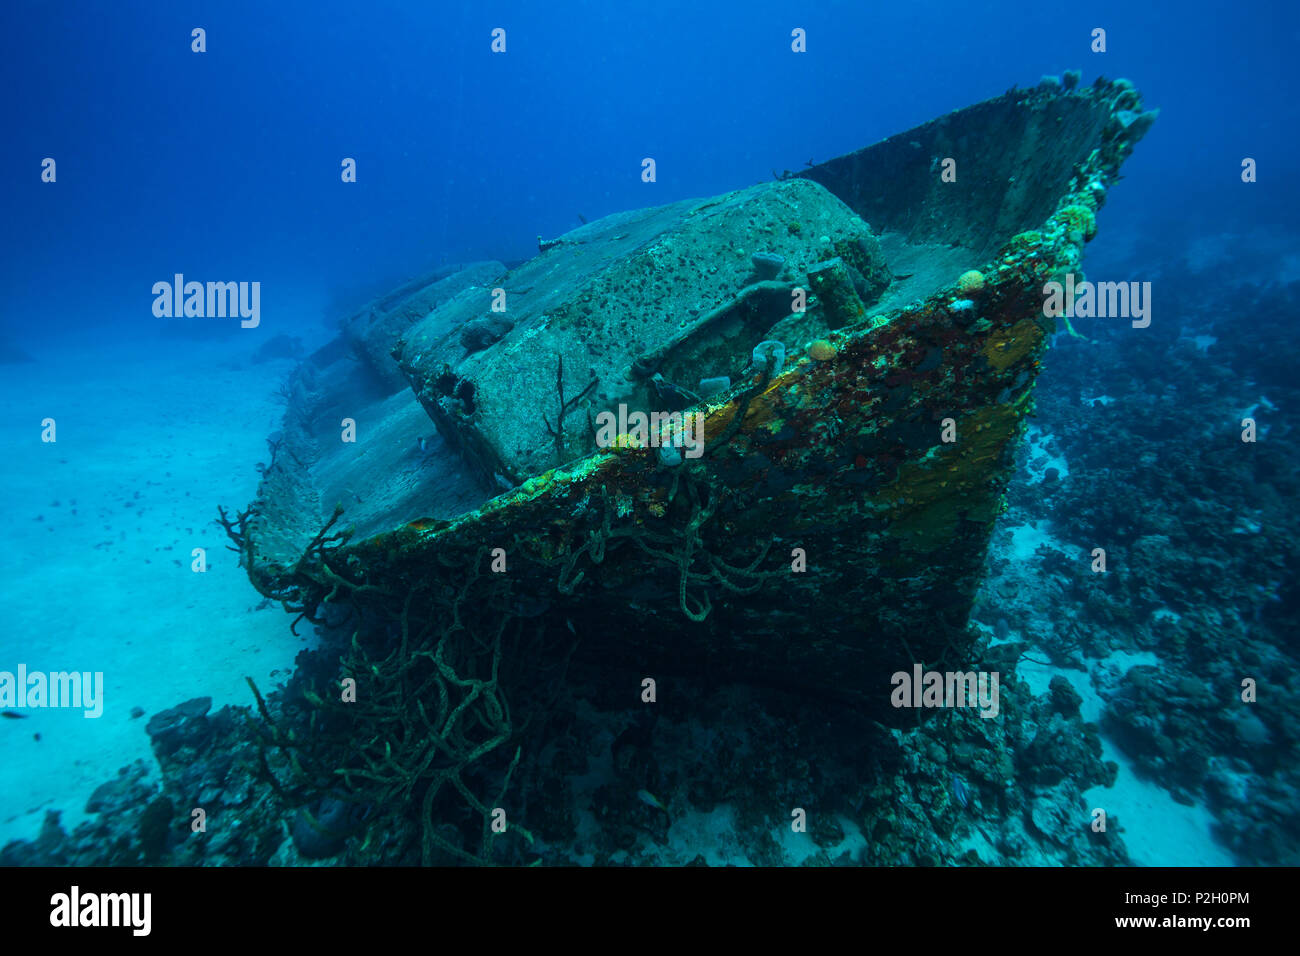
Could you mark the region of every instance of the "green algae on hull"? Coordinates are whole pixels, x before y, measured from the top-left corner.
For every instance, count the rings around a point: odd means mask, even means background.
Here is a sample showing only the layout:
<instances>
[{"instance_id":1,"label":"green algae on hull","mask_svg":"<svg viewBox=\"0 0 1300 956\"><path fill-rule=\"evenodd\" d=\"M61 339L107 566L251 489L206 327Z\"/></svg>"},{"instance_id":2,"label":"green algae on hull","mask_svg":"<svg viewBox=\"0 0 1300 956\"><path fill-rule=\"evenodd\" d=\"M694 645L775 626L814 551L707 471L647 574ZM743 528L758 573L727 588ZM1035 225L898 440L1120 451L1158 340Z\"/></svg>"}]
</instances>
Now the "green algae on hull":
<instances>
[{"instance_id":1,"label":"green algae on hull","mask_svg":"<svg viewBox=\"0 0 1300 956\"><path fill-rule=\"evenodd\" d=\"M437 489L401 486L389 503L364 501L365 525L349 536L321 543L314 538L332 506L323 489L362 486L398 463L377 449L365 468L313 437L313 421L285 421L291 447L317 450L275 460L239 539L245 565L257 589L313 616L328 598L381 603L430 584L472 596L489 561L510 577L512 599L501 615L525 613L583 636L578 653L593 667L709 670L719 676L854 698L876 710L892 672L964 650L964 628L1054 322L1043 315L1043 285L1077 266L1120 165L1148 124L1122 124L1115 103L1138 110L1136 93L1100 82L1088 90L1015 90L801 173L802 186L742 192L588 224L498 281L535 297L528 276L549 276L564 308L520 311L513 332L463 356L452 339L394 346L412 394L385 400L384 415L418 423L423 410L482 483L513 475L468 507L431 512ZM595 402L690 380L738 354L729 390L686 409L703 413L704 456L674 463L654 448L595 449L577 434L560 444L577 456L559 463L516 441L550 447L540 421L504 418L511 380L500 363L560 352L570 373L584 367L571 330L591 321L581 302L655 274L643 256L665 256L669 245L704 257L755 248L755 238L701 233L690 218L724 213L730 229L748 221L781 238L785 288L813 290L804 313L770 316L764 290L744 292L742 267L728 259L725 284L711 284L707 257L674 274L700 283L698 322L660 340L630 341L626 355L597 355L601 385L558 418L597 410ZM430 314L419 327L448 336L474 309L472 288ZM748 362L748 350L762 340L781 341L787 360L769 373ZM823 235L789 218L788 203L796 195L816 204ZM938 183L930 158L961 152L959 183ZM620 246L634 228L646 229L641 252ZM586 381L583 371L574 385L559 381L560 406ZM628 379L609 385L616 367L628 369Z\"/></svg>"}]
</instances>

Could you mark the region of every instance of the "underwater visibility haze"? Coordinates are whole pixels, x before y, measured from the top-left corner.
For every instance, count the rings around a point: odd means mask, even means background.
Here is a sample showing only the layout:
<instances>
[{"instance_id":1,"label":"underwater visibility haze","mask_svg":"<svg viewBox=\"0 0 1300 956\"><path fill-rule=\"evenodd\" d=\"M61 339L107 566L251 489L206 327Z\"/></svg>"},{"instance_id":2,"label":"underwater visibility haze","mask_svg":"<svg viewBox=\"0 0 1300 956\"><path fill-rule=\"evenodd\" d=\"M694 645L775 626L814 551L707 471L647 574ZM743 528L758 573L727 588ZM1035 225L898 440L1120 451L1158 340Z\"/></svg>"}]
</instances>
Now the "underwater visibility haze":
<instances>
[{"instance_id":1,"label":"underwater visibility haze","mask_svg":"<svg viewBox=\"0 0 1300 956\"><path fill-rule=\"evenodd\" d=\"M1294 332L1300 312L1300 207L1295 58L1300 12L1284 3L773 3L42 3L12 0L0 15L3 108L0 354L4 615L0 639L0 862L7 866L711 865L802 866L1280 866L1300 864L1298 389Z\"/></svg>"}]
</instances>

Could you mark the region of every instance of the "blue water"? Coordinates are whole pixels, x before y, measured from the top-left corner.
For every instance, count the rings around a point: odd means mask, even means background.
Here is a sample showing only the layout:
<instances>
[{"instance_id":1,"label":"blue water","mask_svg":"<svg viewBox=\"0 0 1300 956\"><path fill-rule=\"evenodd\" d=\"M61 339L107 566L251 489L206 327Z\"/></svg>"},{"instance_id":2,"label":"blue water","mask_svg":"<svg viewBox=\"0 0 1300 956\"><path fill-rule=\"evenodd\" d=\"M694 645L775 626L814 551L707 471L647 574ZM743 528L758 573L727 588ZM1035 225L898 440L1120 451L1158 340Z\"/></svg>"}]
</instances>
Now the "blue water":
<instances>
[{"instance_id":1,"label":"blue water","mask_svg":"<svg viewBox=\"0 0 1300 956\"><path fill-rule=\"evenodd\" d=\"M210 523L216 505L249 501L279 411L272 396L291 361L251 362L250 353L277 334L300 337L308 350L330 339L340 318L371 297L433 267L482 259L525 260L547 239L612 212L729 191L854 150L948 112L1069 69L1132 80L1161 117L1130 158L1099 219L1101 235L1084 263L1126 278L1164 280L1161 347L1139 339L1149 383L1197 380L1195 366L1164 364L1172 338L1211 334L1223 344L1253 326L1259 288L1274 288L1270 309L1295 303L1300 271L1300 107L1296 100L1300 8L1293 4L992 2L808 3L488 3L8 2L0 17L0 359L0 439L6 454L0 508L13 537L2 565L8 622L0 629L0 668L67 655L111 670L104 730L45 713L0 723L2 838L31 838L48 808L75 825L89 790L150 749L133 704L150 714L196 695L247 705L244 672L288 674L300 644L277 611L241 617L260 601L227 555L216 564L221 592L158 576L199 541L218 554L224 545ZM1135 862L1248 864L1294 800L1294 746L1280 732L1293 717L1269 716L1270 767L1241 768L1280 810L1244 850L1212 832L1216 811L1201 790L1175 805L1168 788L1126 762L1121 769L1153 821L1194 806L1184 829L1130 828L1125 836ZM197 280L261 282L260 326L205 339L167 337L150 288L178 273ZM1264 592L1221 595L1210 609L1238 614L1265 646L1294 622L1294 554L1273 553ZM1296 413L1292 384L1223 366L1247 393L1233 415L1263 398L1276 409L1275 437ZM1077 409L1073 388L1103 393L1115 383L1062 378L1056 404L1050 367L1043 381L1047 433L1053 409ZM1244 520L1278 531L1290 526L1288 486L1278 484ZM1215 507L1213 481L1147 505L1177 514L1187 499ZM59 420L58 454L36 444L47 414ZM1256 343L1258 354L1294 352L1292 333ZM1296 462L1273 462L1258 478L1262 489ZM1062 461L1082 455L1089 432L1082 426ZM806 29L807 53L791 52L791 29ZM1090 51L1094 27L1106 29L1107 52ZM1245 157L1257 160L1258 182L1241 181ZM191 51L192 28L206 30L206 52ZM643 158L656 160L657 181L642 182ZM506 52L491 51L495 27L506 29ZM356 160L356 183L340 178L346 158ZM56 182L41 181L45 158L55 159ZM1294 636L1274 653L1294 662ZM1009 561L1034 553L1005 544ZM1188 353L1215 360L1214 345Z\"/></svg>"},{"instance_id":2,"label":"blue water","mask_svg":"<svg viewBox=\"0 0 1300 956\"><path fill-rule=\"evenodd\" d=\"M1069 69L1133 79L1162 113L1160 127L1126 167L1143 196L1115 216L1186 223L1294 223L1297 211L1293 48L1300 18L1289 4L1266 4L1244 17L1223 3L812 4L796 15L786 4L655 3L625 13L601 4L258 4L64 3L58 7L20 1L6 5L3 45L5 219L0 272L7 294L2 322L21 331L38 314L45 335L113 324L123 336L149 332L147 285L176 271L260 279L276 324L293 327L351 291L437 263L529 256L538 233L549 237L607 212L731 189L849 151L964 105ZM1241 190L1237 174L1242 156L1261 158L1259 183ZM39 162L48 155L58 160L58 189L42 188ZM207 29L208 53L190 53L190 29ZM808 53L790 53L790 29L807 29ZM342 157L358 160L357 184L340 183ZM1108 29L1107 53L1090 53L1090 30ZM507 27L507 53L492 54L490 30ZM657 158L658 182L641 183L640 161Z\"/></svg>"}]
</instances>

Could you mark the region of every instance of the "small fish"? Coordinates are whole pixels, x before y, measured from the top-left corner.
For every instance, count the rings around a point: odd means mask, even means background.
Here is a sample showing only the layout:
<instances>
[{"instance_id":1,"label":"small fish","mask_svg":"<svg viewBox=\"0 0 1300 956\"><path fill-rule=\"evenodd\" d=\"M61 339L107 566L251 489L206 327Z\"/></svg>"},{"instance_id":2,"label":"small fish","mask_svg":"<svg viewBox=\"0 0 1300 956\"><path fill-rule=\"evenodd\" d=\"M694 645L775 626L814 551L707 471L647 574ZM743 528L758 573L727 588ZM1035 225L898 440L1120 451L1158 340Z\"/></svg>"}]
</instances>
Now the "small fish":
<instances>
[{"instance_id":1,"label":"small fish","mask_svg":"<svg viewBox=\"0 0 1300 956\"><path fill-rule=\"evenodd\" d=\"M953 795L959 805L964 809L968 807L970 799L970 791L968 787L959 776L953 773L952 780L952 789Z\"/></svg>"},{"instance_id":2,"label":"small fish","mask_svg":"<svg viewBox=\"0 0 1300 956\"><path fill-rule=\"evenodd\" d=\"M10 719L26 719L28 715L9 710L0 711L0 716Z\"/></svg>"},{"instance_id":3,"label":"small fish","mask_svg":"<svg viewBox=\"0 0 1300 956\"><path fill-rule=\"evenodd\" d=\"M662 802L647 790L639 789L636 795L643 803L662 812L668 817L669 812Z\"/></svg>"},{"instance_id":4,"label":"small fish","mask_svg":"<svg viewBox=\"0 0 1300 956\"><path fill-rule=\"evenodd\" d=\"M428 451L428 438L422 435L418 440L418 445L421 452L426 454Z\"/></svg>"}]
</instances>

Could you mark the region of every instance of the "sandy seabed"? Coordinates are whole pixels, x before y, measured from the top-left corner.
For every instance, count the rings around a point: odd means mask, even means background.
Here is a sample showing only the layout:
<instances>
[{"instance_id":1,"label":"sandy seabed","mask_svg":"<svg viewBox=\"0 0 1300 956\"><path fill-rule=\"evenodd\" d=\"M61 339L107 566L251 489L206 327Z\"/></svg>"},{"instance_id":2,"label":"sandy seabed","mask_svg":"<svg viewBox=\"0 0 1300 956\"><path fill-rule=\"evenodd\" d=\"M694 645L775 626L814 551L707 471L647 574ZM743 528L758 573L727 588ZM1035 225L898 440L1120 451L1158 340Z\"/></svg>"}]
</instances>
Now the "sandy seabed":
<instances>
[{"instance_id":1,"label":"sandy seabed","mask_svg":"<svg viewBox=\"0 0 1300 956\"><path fill-rule=\"evenodd\" d=\"M47 809L61 810L64 827L74 829L93 790L140 757L156 772L145 729L149 716L191 698L210 695L214 706L253 703L245 675L265 691L287 675L304 640L291 635L288 617L278 605L263 607L215 518L219 504L242 509L255 496L258 464L267 460L266 436L278 427L283 408L276 400L277 387L292 362L251 363L251 355L264 338L235 335L221 342L160 341L143 343L88 342L35 353L37 362L0 366L0 458L5 463L0 508L6 531L0 562L5 599L0 607L0 670L103 672L103 714L89 719L78 709L24 709L25 718L0 720L0 842L36 836ZM207 572L192 571L193 548L206 549ZM42 442L42 420L55 420L56 442Z\"/></svg>"}]
</instances>

